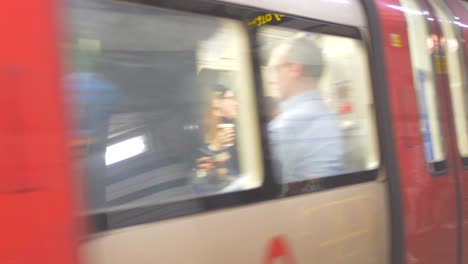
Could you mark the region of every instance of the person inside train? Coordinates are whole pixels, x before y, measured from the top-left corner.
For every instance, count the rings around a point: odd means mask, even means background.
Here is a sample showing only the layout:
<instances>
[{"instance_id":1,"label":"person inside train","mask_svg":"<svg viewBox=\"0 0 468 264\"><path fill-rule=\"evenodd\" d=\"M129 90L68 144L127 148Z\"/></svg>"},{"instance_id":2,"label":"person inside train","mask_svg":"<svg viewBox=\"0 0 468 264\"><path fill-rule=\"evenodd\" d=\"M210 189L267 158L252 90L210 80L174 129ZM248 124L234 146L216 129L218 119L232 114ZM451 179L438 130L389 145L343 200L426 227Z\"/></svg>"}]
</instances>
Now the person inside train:
<instances>
[{"instance_id":1,"label":"person inside train","mask_svg":"<svg viewBox=\"0 0 468 264\"><path fill-rule=\"evenodd\" d=\"M196 174L197 178L205 178L204 182L208 181L215 182L221 181L226 177L238 176L238 166L239 168L236 141L236 121L238 104L233 92L224 85L217 84L210 87L209 92L209 104L205 112L204 137L204 142L197 152L196 169Z\"/></svg>"},{"instance_id":2,"label":"person inside train","mask_svg":"<svg viewBox=\"0 0 468 264\"><path fill-rule=\"evenodd\" d=\"M341 132L337 116L327 105L321 95L318 85L324 66L324 60L321 49L317 46L313 39L303 36L283 41L272 50L268 61L268 66L272 72L270 83L276 86L280 94L280 114L268 124L268 129L274 161L279 162L280 173L278 176L281 183L290 183L342 174L344 170L344 151Z\"/></svg>"}]
</instances>

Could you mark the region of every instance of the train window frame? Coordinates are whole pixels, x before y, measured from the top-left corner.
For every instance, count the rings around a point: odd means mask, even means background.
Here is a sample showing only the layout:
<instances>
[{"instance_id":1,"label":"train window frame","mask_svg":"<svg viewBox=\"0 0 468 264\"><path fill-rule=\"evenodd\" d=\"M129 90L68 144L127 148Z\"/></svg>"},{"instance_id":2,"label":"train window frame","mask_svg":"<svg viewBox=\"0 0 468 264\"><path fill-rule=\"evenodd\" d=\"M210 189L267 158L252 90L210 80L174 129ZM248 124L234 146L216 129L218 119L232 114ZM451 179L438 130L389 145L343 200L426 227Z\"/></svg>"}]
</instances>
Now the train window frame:
<instances>
[{"instance_id":1,"label":"train window frame","mask_svg":"<svg viewBox=\"0 0 468 264\"><path fill-rule=\"evenodd\" d=\"M371 133L376 142L372 143L377 147L376 154L376 168L367 170L362 170L354 172L307 179L307 180L284 183L279 183L283 190L287 190L290 184L296 185L294 187L299 186L307 186L308 190L302 190L291 194L287 193L284 195L288 196L321 191L341 186L353 184L354 181L359 182L377 178L379 169L381 165L381 161L379 139L376 110L375 107L368 111L371 119L369 120ZM316 20L297 18L293 18L294 22L288 25L272 25L273 28L294 30L301 34L308 33L315 33L324 36L334 36L358 40L365 54L366 77L368 78L368 88L369 96L372 106L375 102L374 88L374 83L371 66L371 55L369 51L369 46L359 29L352 27L342 27L343 31L339 31L338 25L331 23L323 23L326 25L316 24L324 22ZM260 89L258 98L262 98L264 93L266 80L264 74L260 74L260 83L258 87ZM256 41L258 42L258 34L259 26L254 26L255 36ZM266 59L261 57L261 52L257 52L256 58L262 60ZM259 112L264 116L266 115L265 110L260 107ZM265 139L268 143L269 135L265 134ZM303 28L304 25L308 25L308 28Z\"/></svg>"},{"instance_id":2,"label":"train window frame","mask_svg":"<svg viewBox=\"0 0 468 264\"><path fill-rule=\"evenodd\" d=\"M280 199L286 197L281 195L282 185L275 182L273 175L273 166L268 154L270 150L267 141L268 133L260 121L260 135L259 142L261 149L261 158L263 162L263 183L258 188L226 193L222 193L209 196L192 197L188 199L154 205L150 204L138 207L122 206L117 210L90 212L85 212L82 217L91 218L92 232L101 232L136 225L160 221L210 211L241 206L269 200ZM160 1L146 0L121 0L117 2L129 3L160 8L235 20L243 23L247 31L250 52L250 56L255 94L257 120L261 120L262 112L263 84L260 72L260 57L256 49L258 45L257 40L256 27L249 27L248 23L251 19L259 14L275 13L272 11L255 7L242 6L235 4L198 0L191 4L186 6L187 0ZM328 190L339 187L375 181L379 180L379 176L385 177L381 172L384 168L381 155L382 147L381 132L379 128L378 115L374 106L373 112L373 128L377 142L377 165L375 169L361 171L308 181L306 183L316 185L320 187L312 191L307 191L302 194ZM360 40L367 55L368 74L371 97L375 105L376 101L374 70L372 66L373 57L370 51L371 45L362 35L362 31L358 27L327 22L312 18L306 18L282 13L285 17L284 21L296 21L306 25L314 26L318 24L327 26L322 29L329 29L328 35L348 37ZM149 215L143 218L132 218L131 215L138 216L145 213ZM308 32L327 33L314 31L313 26ZM112 217L123 221L111 221ZM223 9L229 7L229 12Z\"/></svg>"},{"instance_id":3,"label":"train window frame","mask_svg":"<svg viewBox=\"0 0 468 264\"><path fill-rule=\"evenodd\" d=\"M447 137L442 116L442 111L440 101L436 97L435 102L437 126L441 150L443 155L443 159L438 161L429 161L426 155L424 134L422 132L422 128L419 129L419 133L421 140L421 145L423 148L423 154L426 165L430 175L434 177L448 176L448 154ZM417 108L419 121L421 118L421 100L418 90L420 89L418 83L413 60L411 54L415 54L415 52L411 52L411 46L410 41L408 20L409 16L414 14L408 12L404 12L405 22L407 26L408 38L408 45L410 48L410 57L414 90L418 106ZM434 87L434 93L440 98L440 93L441 89L439 73L437 71L437 58L441 58L441 53L434 50L429 56L430 63ZM417 11L420 12L423 19L425 28L428 34L432 35L436 34L430 24L425 17L429 12L425 6L424 3L419 0L398 0L401 6L410 10L414 10L401 2L405 1L409 1L417 6ZM427 99L422 103L427 105ZM426 106L426 116L429 110ZM432 140L430 144L433 144Z\"/></svg>"},{"instance_id":4,"label":"train window frame","mask_svg":"<svg viewBox=\"0 0 468 264\"><path fill-rule=\"evenodd\" d=\"M117 211L121 208L127 208L132 206L139 207L169 203L174 201L216 195L221 193L236 192L247 190L256 189L260 186L263 180L263 163L260 152L260 138L258 130L259 124L255 117L257 108L255 99L253 73L249 51L250 47L248 32L242 21L220 18L212 16L206 16L198 15L203 19L219 22L231 29L232 33L236 33L234 41L230 41L236 44L235 48L236 68L239 74L235 85L238 87L246 87L246 89L238 90L236 97L241 105L239 112L240 118L236 120L241 127L236 131L239 139L236 150L239 154L239 167L235 167L241 169L241 179L228 186L221 186L229 188L220 188L215 191L194 191L188 192L193 195L176 194L168 199L153 200L146 203L136 203L127 199L119 199L126 202L120 203L113 203L102 199L106 192L102 187L107 189L108 185L96 184L94 183L103 182L103 178L109 174L113 177L112 172L116 171L121 174L133 170L139 171L138 164L144 163L148 163L148 155L140 155L139 160L129 159L124 162L116 164L102 165L99 162L99 170L94 171L86 177L86 181L91 184L87 190L92 190L91 195L98 193L97 206L93 206L89 209L90 213L96 212ZM107 143L104 138L95 144L94 148L99 149L93 153L98 154L105 153L109 145L118 140L109 140L110 134L110 123L107 127ZM174 12L179 16L183 15L188 17L192 16L191 13L181 12L177 9L159 9L163 12ZM150 107L146 106L137 105L136 111L146 111L151 110L153 106L157 106L156 102L150 101ZM131 10L133 6L127 3L123 3L115 8L124 10L128 7ZM141 14L143 17L152 6L141 6ZM203 97L205 90L200 90L199 93L202 97L201 104L207 105L207 98ZM187 177L197 177L196 173L196 169L192 167ZM113 114L122 114L118 109L110 112L111 120ZM184 123L183 133L190 133L191 128L186 128ZM148 129L146 134L151 135L150 125L145 125ZM189 157L190 161L194 163L195 158ZM136 200L141 201L143 197L136 197ZM129 165L129 168L122 168L122 165ZM110 5L105 7L111 9L115 6ZM201 156L205 149L199 150ZM131 127L125 130L137 128L137 126ZM125 183L123 184L123 190L125 193ZM182 154L189 154L187 150ZM94 160L101 160L100 156ZM130 109L127 104L125 109ZM187 186L190 187L190 182L189 180ZM99 191L93 190L97 187ZM198 148L200 143L197 140ZM173 103L165 105L175 105ZM110 183L115 183L111 179ZM122 137L120 134L117 138ZM149 194L140 192L145 195ZM124 138L128 138L125 134ZM253 116L248 115L252 113Z\"/></svg>"},{"instance_id":5,"label":"train window frame","mask_svg":"<svg viewBox=\"0 0 468 264\"><path fill-rule=\"evenodd\" d=\"M440 29L442 35L446 40L446 42L442 49L447 62L447 79L450 92L452 113L455 129L454 134L456 138L455 143L459 157L465 169L468 169L468 146L463 146L464 143L468 144L468 121L465 121L465 124L459 122L459 118L468 120L468 77L463 73L467 71L468 67L465 49L465 43L462 34L460 25L456 21L457 19L446 3L429 0L430 3L439 21ZM460 74L460 79L461 83L459 92L462 94L454 95L454 88L452 88L452 73L454 72L450 63L449 62L450 58L455 59L459 67L456 71ZM445 20L449 23L446 26L453 32L455 41L457 41L456 51L451 51L456 54L453 57L448 55L449 43L446 35L446 31L443 24ZM456 102L460 96L462 102ZM441 14L444 18L440 18ZM453 22L450 18L454 18Z\"/></svg>"}]
</instances>

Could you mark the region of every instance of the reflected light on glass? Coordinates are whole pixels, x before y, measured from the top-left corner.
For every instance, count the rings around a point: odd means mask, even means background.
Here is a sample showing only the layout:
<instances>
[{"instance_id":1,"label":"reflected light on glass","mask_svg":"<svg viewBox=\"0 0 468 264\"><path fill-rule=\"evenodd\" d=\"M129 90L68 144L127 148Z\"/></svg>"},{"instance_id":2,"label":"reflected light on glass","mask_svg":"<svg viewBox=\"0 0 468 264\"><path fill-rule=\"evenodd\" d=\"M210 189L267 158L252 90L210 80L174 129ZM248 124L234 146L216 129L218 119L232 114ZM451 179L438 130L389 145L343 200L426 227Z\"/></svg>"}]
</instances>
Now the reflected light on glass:
<instances>
[{"instance_id":1,"label":"reflected light on glass","mask_svg":"<svg viewBox=\"0 0 468 264\"><path fill-rule=\"evenodd\" d=\"M465 24L458 21L454 21L453 23L461 27L463 27L468 28L468 25Z\"/></svg>"},{"instance_id":2,"label":"reflected light on glass","mask_svg":"<svg viewBox=\"0 0 468 264\"><path fill-rule=\"evenodd\" d=\"M390 8L398 10L408 14L421 15L428 15L430 14L426 11L416 10L400 6L394 5L386 5Z\"/></svg>"},{"instance_id":3,"label":"reflected light on glass","mask_svg":"<svg viewBox=\"0 0 468 264\"><path fill-rule=\"evenodd\" d=\"M147 149L145 142L144 136L134 137L117 143L109 146L106 148L105 159L106 166L108 166L116 163L130 158L138 155L146 151Z\"/></svg>"},{"instance_id":4,"label":"reflected light on glass","mask_svg":"<svg viewBox=\"0 0 468 264\"><path fill-rule=\"evenodd\" d=\"M458 49L459 45L457 40L452 38L448 38L450 39L447 39L447 45L450 51L456 51Z\"/></svg>"},{"instance_id":5,"label":"reflected light on glass","mask_svg":"<svg viewBox=\"0 0 468 264\"><path fill-rule=\"evenodd\" d=\"M433 51L435 48L435 41L434 36L430 35L432 36L428 36L426 40L428 50L431 51Z\"/></svg>"}]
</instances>

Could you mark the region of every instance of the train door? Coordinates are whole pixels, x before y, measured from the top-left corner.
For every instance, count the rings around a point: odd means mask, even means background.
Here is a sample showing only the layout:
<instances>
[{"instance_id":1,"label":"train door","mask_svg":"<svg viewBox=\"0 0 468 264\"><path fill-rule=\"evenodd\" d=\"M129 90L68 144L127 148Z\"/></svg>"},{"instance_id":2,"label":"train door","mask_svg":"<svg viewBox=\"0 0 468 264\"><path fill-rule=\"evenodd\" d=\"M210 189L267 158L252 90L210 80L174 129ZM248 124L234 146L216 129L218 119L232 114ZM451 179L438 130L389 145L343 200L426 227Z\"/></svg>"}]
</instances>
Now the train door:
<instances>
[{"instance_id":1,"label":"train door","mask_svg":"<svg viewBox=\"0 0 468 264\"><path fill-rule=\"evenodd\" d=\"M430 6L426 1L410 0L392 1L394 0L378 1L378 5L382 26L382 33L387 61L387 71L393 105L393 114L395 118L395 134L399 159L404 212L405 238L405 258L407 263L457 263L458 247L460 243L458 220L458 187L449 138L450 134L445 109L445 101L441 100L445 74L441 65L442 51L439 47L438 28L430 11Z\"/></svg>"},{"instance_id":2,"label":"train door","mask_svg":"<svg viewBox=\"0 0 468 264\"><path fill-rule=\"evenodd\" d=\"M461 211L459 219L461 228L460 237L461 235L461 251L462 263L468 263L468 228L468 201L467 197L468 191L467 173L468 141L468 89L466 59L466 54L467 48L465 41L467 34L466 26L468 22L467 10L462 7L457 1L448 1L446 5L443 1L434 1L430 0L440 29L438 38L440 43L439 46L443 53L440 68L445 75L446 82L443 91L446 93L442 99L445 101L450 130L450 135L452 148L450 149L453 157L452 164L457 174L459 180Z\"/></svg>"}]
</instances>

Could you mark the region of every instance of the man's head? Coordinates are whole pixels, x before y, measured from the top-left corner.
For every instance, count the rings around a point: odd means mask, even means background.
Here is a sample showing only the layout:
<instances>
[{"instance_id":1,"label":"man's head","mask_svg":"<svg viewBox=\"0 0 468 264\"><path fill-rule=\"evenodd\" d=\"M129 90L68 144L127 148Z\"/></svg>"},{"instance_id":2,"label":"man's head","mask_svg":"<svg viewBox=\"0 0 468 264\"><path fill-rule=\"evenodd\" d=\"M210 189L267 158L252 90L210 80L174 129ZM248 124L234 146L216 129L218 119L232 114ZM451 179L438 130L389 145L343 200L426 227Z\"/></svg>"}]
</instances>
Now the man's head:
<instances>
[{"instance_id":1,"label":"man's head","mask_svg":"<svg viewBox=\"0 0 468 264\"><path fill-rule=\"evenodd\" d=\"M294 38L281 43L273 49L268 62L268 66L271 70L271 84L276 85L282 98L285 99L289 97L302 92L306 89L314 89L313 85L320 79L324 66L322 51L311 38L300 37L298 38ZM310 87L304 87L308 85Z\"/></svg>"}]
</instances>

